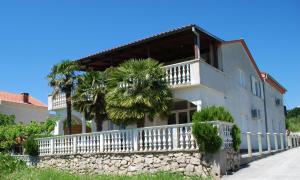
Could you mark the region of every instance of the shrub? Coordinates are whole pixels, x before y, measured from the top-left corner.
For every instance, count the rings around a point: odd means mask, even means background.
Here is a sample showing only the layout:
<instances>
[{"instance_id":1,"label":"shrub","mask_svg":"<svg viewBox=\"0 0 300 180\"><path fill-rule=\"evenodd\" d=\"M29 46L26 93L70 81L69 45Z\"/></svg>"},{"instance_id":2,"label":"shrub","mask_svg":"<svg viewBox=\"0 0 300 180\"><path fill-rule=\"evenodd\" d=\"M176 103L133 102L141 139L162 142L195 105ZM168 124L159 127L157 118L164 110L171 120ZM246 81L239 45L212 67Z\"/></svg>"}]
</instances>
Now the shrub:
<instances>
[{"instance_id":1,"label":"shrub","mask_svg":"<svg viewBox=\"0 0 300 180\"><path fill-rule=\"evenodd\" d=\"M196 122L193 126L193 133L197 142L198 143L200 152L209 153L213 153L217 152L220 148L222 144L222 140L221 137L218 136L218 129L211 124L205 123Z\"/></svg>"},{"instance_id":2,"label":"shrub","mask_svg":"<svg viewBox=\"0 0 300 180\"><path fill-rule=\"evenodd\" d=\"M38 144L34 137L33 136L29 136L25 141L24 143L25 153L26 154L33 156L39 155L38 154Z\"/></svg>"},{"instance_id":3,"label":"shrub","mask_svg":"<svg viewBox=\"0 0 300 180\"><path fill-rule=\"evenodd\" d=\"M14 158L8 154L2 153L0 153L0 179L6 175L13 172L18 169L22 169L26 168L26 163L17 159Z\"/></svg>"},{"instance_id":4,"label":"shrub","mask_svg":"<svg viewBox=\"0 0 300 180\"><path fill-rule=\"evenodd\" d=\"M239 127L235 124L234 124L231 130L231 134L233 141L233 148L235 151L239 151L241 142L241 132Z\"/></svg>"},{"instance_id":5,"label":"shrub","mask_svg":"<svg viewBox=\"0 0 300 180\"><path fill-rule=\"evenodd\" d=\"M211 121L215 121L219 120L220 121L224 121L233 123L234 121L234 119L230 113L223 107L222 107L210 106L212 107L205 108L199 112L194 113L193 118L193 120L202 122Z\"/></svg>"},{"instance_id":6,"label":"shrub","mask_svg":"<svg viewBox=\"0 0 300 180\"><path fill-rule=\"evenodd\" d=\"M217 128L212 125L207 123L209 121L218 121L216 120L234 123L234 119L231 114L231 113L227 111L224 107L221 107L211 106L193 114L193 134L195 137L199 146L199 148L200 152L209 153L213 153L219 150L222 144L222 139L218 136L218 132ZM240 130L236 124L232 128L231 132L233 140L233 147L235 151L239 151L240 142L241 144Z\"/></svg>"}]
</instances>

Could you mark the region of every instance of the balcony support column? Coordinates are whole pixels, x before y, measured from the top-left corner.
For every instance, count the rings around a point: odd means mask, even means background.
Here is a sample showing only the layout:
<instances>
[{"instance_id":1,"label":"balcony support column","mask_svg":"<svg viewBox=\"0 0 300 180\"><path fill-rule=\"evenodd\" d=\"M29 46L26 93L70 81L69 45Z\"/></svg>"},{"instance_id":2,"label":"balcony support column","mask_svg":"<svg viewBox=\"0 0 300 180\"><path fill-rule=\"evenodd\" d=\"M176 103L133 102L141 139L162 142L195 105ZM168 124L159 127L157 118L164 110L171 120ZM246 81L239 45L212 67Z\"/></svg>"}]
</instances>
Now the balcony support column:
<instances>
[{"instance_id":1,"label":"balcony support column","mask_svg":"<svg viewBox=\"0 0 300 180\"><path fill-rule=\"evenodd\" d=\"M64 117L62 118L58 121L56 123L54 130L53 135L63 135L64 133L64 128L63 130L64 123L63 123L65 119Z\"/></svg>"},{"instance_id":2,"label":"balcony support column","mask_svg":"<svg viewBox=\"0 0 300 180\"><path fill-rule=\"evenodd\" d=\"M196 100L198 101L193 101L191 102L197 106L197 111L201 111L202 107L202 101L200 100Z\"/></svg>"},{"instance_id":3,"label":"balcony support column","mask_svg":"<svg viewBox=\"0 0 300 180\"><path fill-rule=\"evenodd\" d=\"M192 27L192 30L195 35L196 35L194 43L194 49L195 55L195 59L200 59L200 36L198 32L196 31L195 27Z\"/></svg>"}]
</instances>

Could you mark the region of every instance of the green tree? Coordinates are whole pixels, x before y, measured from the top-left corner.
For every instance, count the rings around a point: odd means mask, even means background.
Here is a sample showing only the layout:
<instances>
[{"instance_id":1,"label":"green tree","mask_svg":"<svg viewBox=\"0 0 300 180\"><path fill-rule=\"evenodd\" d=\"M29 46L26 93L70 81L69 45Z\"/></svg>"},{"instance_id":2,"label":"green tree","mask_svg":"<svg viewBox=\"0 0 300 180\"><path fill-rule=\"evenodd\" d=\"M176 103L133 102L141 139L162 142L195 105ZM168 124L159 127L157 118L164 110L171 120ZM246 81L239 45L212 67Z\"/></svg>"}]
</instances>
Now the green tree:
<instances>
[{"instance_id":1,"label":"green tree","mask_svg":"<svg viewBox=\"0 0 300 180\"><path fill-rule=\"evenodd\" d=\"M103 121L106 116L105 109L105 84L106 76L104 72L94 71L90 71L78 77L78 87L77 87L73 97L73 103L74 109L82 113L87 118L85 119L90 119L94 118L96 123L97 129L97 131L102 131L102 127Z\"/></svg>"},{"instance_id":2,"label":"green tree","mask_svg":"<svg viewBox=\"0 0 300 180\"><path fill-rule=\"evenodd\" d=\"M300 117L300 107L296 107L292 109L287 111L287 118L295 118Z\"/></svg>"},{"instance_id":3,"label":"green tree","mask_svg":"<svg viewBox=\"0 0 300 180\"><path fill-rule=\"evenodd\" d=\"M135 59L131 59L122 64L118 67L108 70L107 91L105 98L106 104L106 109L109 119L118 124L122 123L127 124L133 121L144 121L146 115L152 120L156 114L168 113L172 100L172 94L165 79L165 72L161 64L154 60L150 59L143 59L139 60Z\"/></svg>"},{"instance_id":4,"label":"green tree","mask_svg":"<svg viewBox=\"0 0 300 180\"><path fill-rule=\"evenodd\" d=\"M299 132L300 130L300 107L296 107L287 111L287 115L285 123L286 125L286 129L287 129L293 132Z\"/></svg>"},{"instance_id":5,"label":"green tree","mask_svg":"<svg viewBox=\"0 0 300 180\"><path fill-rule=\"evenodd\" d=\"M67 60L63 60L62 62L57 64L53 66L49 75L47 76L49 81L49 85L54 88L54 97L57 93L61 92L65 93L66 98L67 114L67 120L68 134L71 134L71 116L72 110L71 95L77 83L77 73L79 69L78 63L73 61Z\"/></svg>"},{"instance_id":6,"label":"green tree","mask_svg":"<svg viewBox=\"0 0 300 180\"><path fill-rule=\"evenodd\" d=\"M11 115L1 114L0 112L0 126L10 125L15 124L15 115Z\"/></svg>"}]
</instances>

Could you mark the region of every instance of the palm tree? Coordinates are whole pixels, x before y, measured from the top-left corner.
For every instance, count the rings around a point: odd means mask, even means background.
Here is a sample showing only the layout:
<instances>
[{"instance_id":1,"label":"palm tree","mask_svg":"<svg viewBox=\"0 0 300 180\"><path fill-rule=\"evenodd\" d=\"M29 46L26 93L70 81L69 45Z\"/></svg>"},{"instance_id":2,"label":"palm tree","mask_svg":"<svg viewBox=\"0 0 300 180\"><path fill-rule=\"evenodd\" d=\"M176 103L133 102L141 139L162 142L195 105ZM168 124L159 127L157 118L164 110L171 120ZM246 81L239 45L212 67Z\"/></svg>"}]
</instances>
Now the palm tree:
<instances>
[{"instance_id":1,"label":"palm tree","mask_svg":"<svg viewBox=\"0 0 300 180\"><path fill-rule=\"evenodd\" d=\"M105 73L103 72L94 71L90 71L78 77L78 86L73 97L73 103L74 109L82 113L83 113L86 118L86 119L90 119L94 118L96 123L97 129L97 131L102 131L102 125L103 121L106 116L105 109L105 103L104 99L105 95Z\"/></svg>"},{"instance_id":2,"label":"palm tree","mask_svg":"<svg viewBox=\"0 0 300 180\"><path fill-rule=\"evenodd\" d=\"M150 59L142 59L140 60L132 59L109 71L107 82L107 92L105 97L106 105L106 110L109 119L118 124L127 124L133 121L137 121L143 123L146 115L151 119L157 114L167 113L172 102L172 94L165 79L165 72L161 64L154 60Z\"/></svg>"},{"instance_id":3,"label":"palm tree","mask_svg":"<svg viewBox=\"0 0 300 180\"><path fill-rule=\"evenodd\" d=\"M54 96L60 92L65 93L66 98L67 114L67 120L68 134L71 134L71 115L72 111L71 94L75 87L77 83L77 72L79 69L78 63L73 61L67 60L63 60L62 62L57 64L52 67L51 71L47 77L49 81L49 85L54 88L53 96L54 94Z\"/></svg>"}]
</instances>

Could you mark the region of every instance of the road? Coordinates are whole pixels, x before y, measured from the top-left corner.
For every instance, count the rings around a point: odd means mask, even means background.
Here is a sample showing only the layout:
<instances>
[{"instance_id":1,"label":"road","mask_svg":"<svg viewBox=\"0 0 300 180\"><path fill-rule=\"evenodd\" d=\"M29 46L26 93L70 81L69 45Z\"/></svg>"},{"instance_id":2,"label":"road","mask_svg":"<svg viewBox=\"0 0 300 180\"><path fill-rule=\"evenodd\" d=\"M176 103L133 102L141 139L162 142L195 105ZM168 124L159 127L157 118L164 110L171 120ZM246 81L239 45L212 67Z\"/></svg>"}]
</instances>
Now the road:
<instances>
[{"instance_id":1,"label":"road","mask_svg":"<svg viewBox=\"0 0 300 180\"><path fill-rule=\"evenodd\" d=\"M292 149L258 160L250 163L246 166L242 168L238 171L231 175L225 176L221 180L254 180L252 179L259 180L300 180L300 147Z\"/></svg>"}]
</instances>

